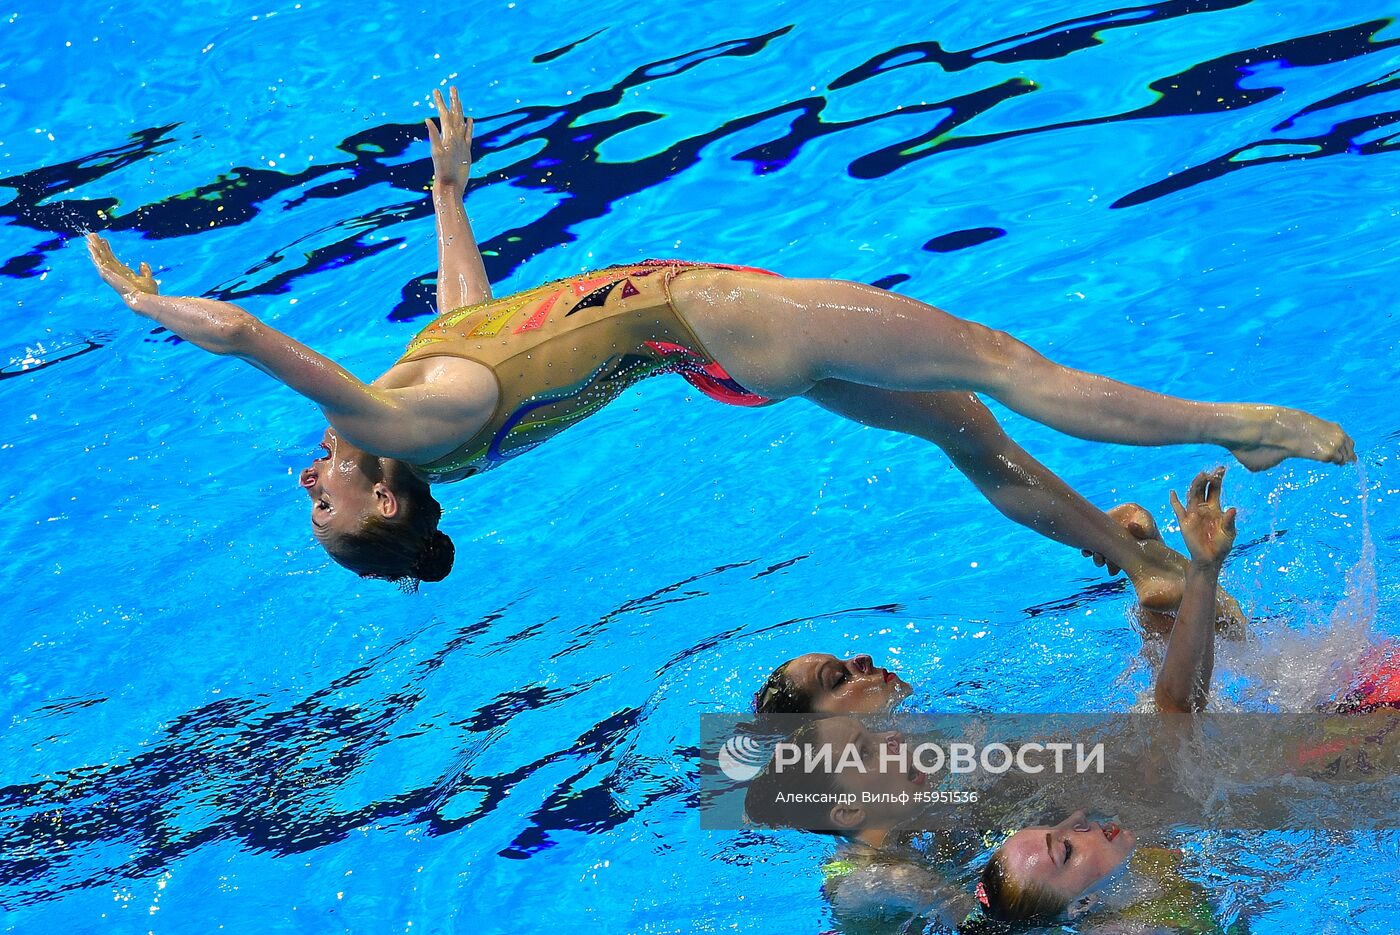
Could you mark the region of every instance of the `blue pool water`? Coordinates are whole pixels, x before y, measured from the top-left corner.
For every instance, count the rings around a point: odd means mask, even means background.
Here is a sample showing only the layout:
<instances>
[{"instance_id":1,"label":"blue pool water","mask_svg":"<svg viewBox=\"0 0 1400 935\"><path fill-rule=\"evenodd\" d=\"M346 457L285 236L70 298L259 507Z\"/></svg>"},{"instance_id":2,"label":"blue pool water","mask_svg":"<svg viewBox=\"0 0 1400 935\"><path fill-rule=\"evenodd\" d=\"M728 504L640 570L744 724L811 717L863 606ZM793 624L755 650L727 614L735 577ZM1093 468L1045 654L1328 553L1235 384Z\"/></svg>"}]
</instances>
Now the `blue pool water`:
<instances>
[{"instance_id":1,"label":"blue pool water","mask_svg":"<svg viewBox=\"0 0 1400 935\"><path fill-rule=\"evenodd\" d=\"M810 836L700 831L696 812L698 715L742 709L770 667L806 649L872 653L918 682L923 707L1086 711L1130 707L1149 683L1123 591L1078 556L1001 519L931 447L837 421L801 401L755 412L714 405L674 378L649 382L531 456L440 493L459 552L454 576L413 596L344 574L311 542L295 478L323 429L314 408L244 365L209 358L131 315L94 277L74 233L104 229L121 257L157 265L166 291L233 299L369 378L388 365L428 316L434 259L423 121L431 89L455 82L477 124L477 181L467 201L499 294L583 269L662 254L878 283L1018 335L1062 362L1183 395L1294 404L1345 423L1361 463L1345 470L1292 462L1264 475L1229 475L1243 530L1225 582L1264 622L1218 668L1226 707L1305 709L1337 685L1346 659L1396 627L1400 250L1400 31L1385 0L1168 0L1131 7L1087 0L910 4L665 4L523 0L437 7L335 3L22 3L0 10L0 433L4 616L0 676L0 930L19 932L507 932L584 925L603 932L814 931L832 928L815 869L831 845ZM1217 834L1184 837L1189 869L1260 932L1393 932L1400 841L1393 835ZM1137 498L1164 520L1168 491L1221 456L1207 448L1129 449L1076 441L1007 414L1012 434L1099 505Z\"/></svg>"}]
</instances>

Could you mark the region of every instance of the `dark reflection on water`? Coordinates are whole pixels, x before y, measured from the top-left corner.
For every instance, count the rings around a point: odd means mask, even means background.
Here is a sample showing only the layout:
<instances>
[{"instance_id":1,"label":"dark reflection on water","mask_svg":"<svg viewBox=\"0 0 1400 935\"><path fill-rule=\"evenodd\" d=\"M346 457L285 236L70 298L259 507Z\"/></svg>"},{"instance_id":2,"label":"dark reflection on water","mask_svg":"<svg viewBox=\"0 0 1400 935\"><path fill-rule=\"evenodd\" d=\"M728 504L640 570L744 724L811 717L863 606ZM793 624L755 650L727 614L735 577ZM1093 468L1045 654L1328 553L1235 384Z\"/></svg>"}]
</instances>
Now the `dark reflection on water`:
<instances>
[{"instance_id":1,"label":"dark reflection on water","mask_svg":"<svg viewBox=\"0 0 1400 935\"><path fill-rule=\"evenodd\" d=\"M502 856L521 859L551 846L556 831L597 832L620 825L658 800L690 796L684 772L673 769L692 753L666 750L668 769L648 772L645 793L618 794L616 772L633 745L644 708L626 705L588 726L564 721L572 701L608 679L607 672L566 686L527 684L499 692L464 718L423 720L432 677L459 651L481 657L508 643L548 633L542 621L520 626L508 606L454 629L394 680L400 687L380 692L370 687L396 659L414 652L443 625L435 623L407 635L295 703L280 707L263 696L225 698L201 705L173 719L141 752L122 762L57 769L46 779L0 786L0 906L16 908L60 897L65 893L153 873L197 848L219 841L237 841L245 850L285 855L323 848L368 825L397 821L420 826L431 835L458 832L499 809L515 787L546 766L565 766L565 772L527 813ZM452 767L424 784L364 804L350 805L352 781L379 758L396 756L387 746L430 731L442 732L440 743L455 751ZM511 769L494 773L480 749L522 715L547 710L561 712L553 737L532 737L536 752ZM589 627L596 639L618 618L704 595L689 586L701 579L755 567L753 560L725 565L625 601ZM740 635L756 635L794 622L761 626L736 625L669 660L664 669ZM71 716L105 698L65 698L52 701L34 712L38 717ZM897 605L833 611L836 618L897 612ZM760 569L759 576L793 565L804 555Z\"/></svg>"},{"instance_id":2,"label":"dark reflection on water","mask_svg":"<svg viewBox=\"0 0 1400 935\"><path fill-rule=\"evenodd\" d=\"M481 243L491 279L502 280L539 252L574 241L580 224L607 214L620 200L685 172L699 161L701 149L777 117L788 123L787 133L735 155L762 173L782 170L811 142L823 136L922 113L938 115L933 128L851 159L848 172L856 178L876 179L939 152L980 146L1015 137L1121 121L1231 111L1256 105L1282 92L1278 87L1241 88L1240 81L1266 66L1314 66L1368 55L1399 43L1374 37L1389 21L1379 20L1233 52L1149 83L1159 99L1135 110L981 135L955 136L956 129L1012 99L1037 92L1034 81L1018 77L942 101L904 103L885 112L840 122L822 119L828 98L815 95L731 119L710 132L674 141L660 152L633 161L601 162L598 153L607 142L664 117L641 109L588 121L589 116L615 109L632 87L676 77L717 59L763 54L794 27L788 26L758 36L729 40L640 66L612 86L563 105L530 105L477 120L475 138L479 158L520 146L530 154L472 181L474 190L503 184L553 195L541 216ZM30 277L42 270L45 255L80 230L134 231L148 238L182 237L256 218L264 201L300 188L288 211L313 199L337 198L383 184L403 192L409 199L339 221L330 228L297 238L207 295L228 300L285 292L294 281L318 271L348 265L400 245L402 238L372 236L402 221L428 217L432 208L421 192L431 169L427 157L398 162L422 137L419 123L388 123L349 136L337 147L350 158L290 173L242 166L182 194L117 214L115 199L55 200L64 190L93 184L170 147L178 125L149 128L121 145L1 179L16 195L0 211L18 225L60 235L0 264L0 275ZM1162 3L1119 9L1046 26L960 52L946 51L936 40L900 45L831 80L831 91L853 86L896 69L932 63L945 71L967 70L982 62L1011 63L1063 58L1102 43L1105 32L1245 5L1248 0L1171 0ZM1293 140L1263 140L1124 195L1113 206L1130 207L1253 165L1338 154L1371 155L1391 149L1388 139L1357 143L1357 137L1396 122L1396 111L1387 111L1340 121L1326 133ZM403 321L431 313L433 274L425 273L405 282L390 318ZM1280 132L1302 117L1395 89L1390 75L1309 104L1274 129ZM1250 149L1276 142L1302 143L1302 153L1249 155ZM952 231L946 248L967 248L985 241L971 236L964 245Z\"/></svg>"},{"instance_id":3,"label":"dark reflection on water","mask_svg":"<svg viewBox=\"0 0 1400 935\"><path fill-rule=\"evenodd\" d=\"M1176 0L1155 4L1109 11L1076 18L961 51L946 50L938 41L918 42L901 45L875 56L832 81L828 87L834 90L852 86L884 72L921 64L935 64L947 72L966 70L984 62L1009 63L1060 58L1102 44L1100 34L1114 28L1134 28L1191 14L1205 13L1248 5L1254 0Z\"/></svg>"}]
</instances>

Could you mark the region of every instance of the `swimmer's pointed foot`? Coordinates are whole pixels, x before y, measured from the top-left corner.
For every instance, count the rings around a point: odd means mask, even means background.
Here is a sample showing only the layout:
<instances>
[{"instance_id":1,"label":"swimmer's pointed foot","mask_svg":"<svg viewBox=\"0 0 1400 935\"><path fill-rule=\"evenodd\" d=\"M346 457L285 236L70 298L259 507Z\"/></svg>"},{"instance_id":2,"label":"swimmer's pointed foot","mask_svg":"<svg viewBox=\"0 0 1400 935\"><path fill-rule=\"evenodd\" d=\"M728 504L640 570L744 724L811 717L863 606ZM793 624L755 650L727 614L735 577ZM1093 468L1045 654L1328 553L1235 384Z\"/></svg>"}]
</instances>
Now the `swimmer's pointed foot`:
<instances>
[{"instance_id":1,"label":"swimmer's pointed foot","mask_svg":"<svg viewBox=\"0 0 1400 935\"><path fill-rule=\"evenodd\" d=\"M1144 608L1171 611L1175 609L1181 599L1187 562L1183 556L1165 545L1152 515L1143 507L1134 503L1125 503L1109 510L1107 515L1120 525L1138 542L1141 558L1128 573L1140 603ZM1121 569L1106 560L1105 556L1083 549L1081 554L1091 558L1097 567L1106 567L1112 576Z\"/></svg>"},{"instance_id":2,"label":"swimmer's pointed foot","mask_svg":"<svg viewBox=\"0 0 1400 935\"><path fill-rule=\"evenodd\" d=\"M1298 457L1326 463L1345 464L1356 461L1354 441L1338 424L1318 418L1300 410L1261 405L1251 419L1251 435L1255 437L1250 442L1226 446L1243 466L1253 472L1268 470L1287 458Z\"/></svg>"},{"instance_id":3,"label":"swimmer's pointed foot","mask_svg":"<svg viewBox=\"0 0 1400 935\"><path fill-rule=\"evenodd\" d=\"M1180 603L1184 591L1185 573L1188 563L1184 556L1166 545L1150 512L1138 504L1126 503L1110 510L1108 515L1124 527L1138 543L1145 560L1130 576L1141 607L1149 611L1174 611Z\"/></svg>"},{"instance_id":4,"label":"swimmer's pointed foot","mask_svg":"<svg viewBox=\"0 0 1400 935\"><path fill-rule=\"evenodd\" d=\"M1164 636L1169 635L1175 621L1175 615L1184 594L1185 574L1188 563L1185 556L1166 545L1151 513L1137 503L1125 503L1110 509L1107 513L1138 541L1147 559L1147 564L1135 574L1130 575L1139 603L1138 622L1146 632ZM1236 600L1222 588L1217 591L1217 632L1225 638L1240 639L1244 637L1247 618Z\"/></svg>"}]
</instances>

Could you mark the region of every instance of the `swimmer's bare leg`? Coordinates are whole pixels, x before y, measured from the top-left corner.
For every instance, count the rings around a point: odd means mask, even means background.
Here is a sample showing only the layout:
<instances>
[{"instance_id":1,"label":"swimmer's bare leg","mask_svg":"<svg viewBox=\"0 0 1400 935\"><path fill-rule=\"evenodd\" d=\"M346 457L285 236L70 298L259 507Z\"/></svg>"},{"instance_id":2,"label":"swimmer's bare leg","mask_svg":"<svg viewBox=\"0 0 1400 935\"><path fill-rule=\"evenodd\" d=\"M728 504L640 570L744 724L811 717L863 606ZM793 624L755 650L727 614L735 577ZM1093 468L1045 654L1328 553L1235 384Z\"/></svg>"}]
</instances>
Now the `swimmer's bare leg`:
<instances>
[{"instance_id":1,"label":"swimmer's bare leg","mask_svg":"<svg viewBox=\"0 0 1400 935\"><path fill-rule=\"evenodd\" d=\"M455 86L450 91L450 103L445 100L439 90L433 92L441 129L430 119L426 120L434 168L432 195L436 224L439 265L437 281L437 303L439 313L490 300L493 294L464 205L465 189L470 176L472 121L465 117Z\"/></svg>"},{"instance_id":2,"label":"swimmer's bare leg","mask_svg":"<svg viewBox=\"0 0 1400 935\"><path fill-rule=\"evenodd\" d=\"M1165 544L1154 518L1144 507L1135 503L1125 503L1111 508L1107 515L1137 541L1144 543L1155 542ZM1232 640L1244 639L1248 619L1236 599L1222 588L1216 588L1216 630L1219 635ZM1160 603L1150 604L1140 602L1137 621L1146 633L1161 636L1168 636L1174 627L1180 598L1179 593L1175 603L1168 605ZM1105 557L1086 549L1084 555L1093 557L1096 564L1102 565Z\"/></svg>"},{"instance_id":3,"label":"swimmer's bare leg","mask_svg":"<svg viewBox=\"0 0 1400 935\"><path fill-rule=\"evenodd\" d=\"M1118 567L1128 572L1143 607L1173 609L1180 603L1187 560L1158 538L1138 538L1091 504L1006 435L993 414L975 395L961 392L918 393L893 391L828 379L818 383L804 395L825 409L864 424L922 438L939 446L988 500L1007 517L1055 541L1104 557L1114 572Z\"/></svg>"},{"instance_id":4,"label":"swimmer's bare leg","mask_svg":"<svg viewBox=\"0 0 1400 935\"><path fill-rule=\"evenodd\" d=\"M772 399L802 394L819 380L834 379L891 389L918 391L959 390L986 393L1018 412L1064 433L1091 440L1142 446L1207 443L1225 446L1250 470L1264 470L1291 456L1341 464L1355 460L1353 442L1339 426L1298 410L1267 405L1199 402L1168 396L1054 363L1012 336L950 315L932 306L870 286L837 280L800 280L731 272L699 271L678 276L671 291L679 308L708 348L741 384Z\"/></svg>"}]
</instances>

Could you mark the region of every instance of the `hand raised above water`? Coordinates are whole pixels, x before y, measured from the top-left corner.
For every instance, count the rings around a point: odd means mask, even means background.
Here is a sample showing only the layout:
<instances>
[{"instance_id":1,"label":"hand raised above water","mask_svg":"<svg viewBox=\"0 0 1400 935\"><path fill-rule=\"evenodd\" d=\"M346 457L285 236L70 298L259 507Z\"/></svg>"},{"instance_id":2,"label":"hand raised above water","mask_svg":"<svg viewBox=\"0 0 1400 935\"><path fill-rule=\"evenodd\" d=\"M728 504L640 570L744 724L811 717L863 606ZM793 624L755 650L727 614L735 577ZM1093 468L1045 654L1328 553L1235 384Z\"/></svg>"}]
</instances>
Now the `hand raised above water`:
<instances>
[{"instance_id":1,"label":"hand raised above water","mask_svg":"<svg viewBox=\"0 0 1400 935\"><path fill-rule=\"evenodd\" d=\"M1232 548L1236 533L1236 508L1222 510L1220 498L1225 467L1218 467L1212 471L1199 473L1190 486L1187 503L1184 507L1174 490L1170 496L1171 504L1180 524L1183 537L1193 560L1220 565Z\"/></svg>"},{"instance_id":2,"label":"hand raised above water","mask_svg":"<svg viewBox=\"0 0 1400 935\"><path fill-rule=\"evenodd\" d=\"M456 88L449 88L450 104L445 101L440 91L434 90L433 94L439 117L440 129L431 118L425 120L431 145L434 168L434 185L442 186L464 187L470 175L472 131L473 121L465 117Z\"/></svg>"}]
</instances>

